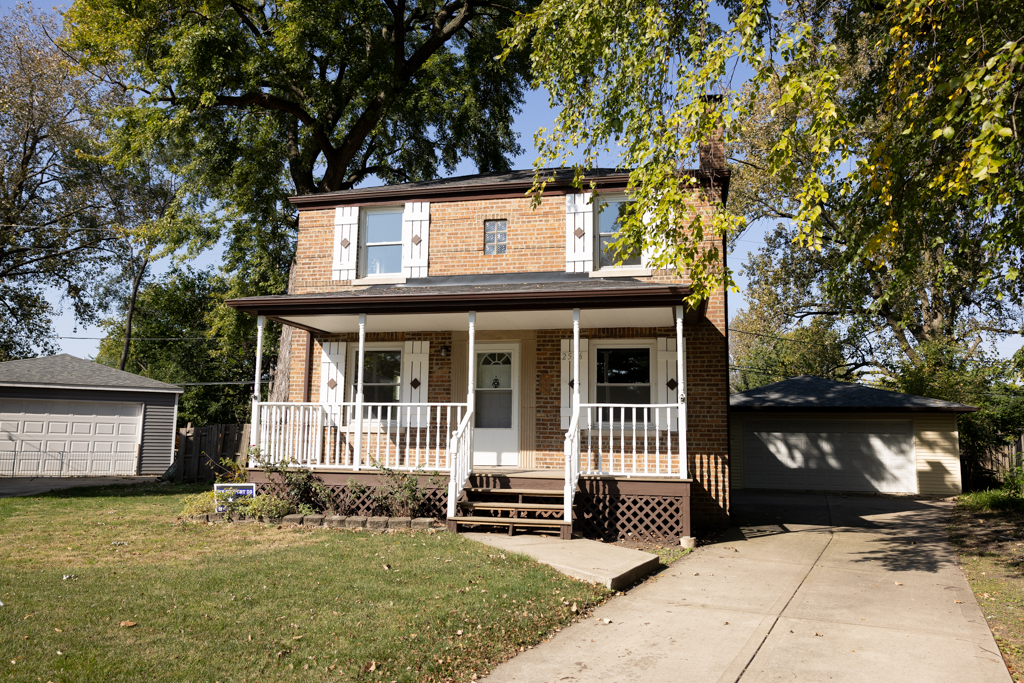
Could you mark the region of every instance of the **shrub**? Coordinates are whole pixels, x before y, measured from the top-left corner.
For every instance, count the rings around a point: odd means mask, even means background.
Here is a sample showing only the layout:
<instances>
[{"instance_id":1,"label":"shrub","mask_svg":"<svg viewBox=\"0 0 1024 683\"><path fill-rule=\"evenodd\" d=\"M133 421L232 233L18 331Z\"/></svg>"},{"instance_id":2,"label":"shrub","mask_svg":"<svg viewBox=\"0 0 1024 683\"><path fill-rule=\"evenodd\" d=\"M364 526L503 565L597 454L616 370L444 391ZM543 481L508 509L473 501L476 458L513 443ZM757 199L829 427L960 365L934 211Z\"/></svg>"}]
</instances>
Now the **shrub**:
<instances>
[{"instance_id":1,"label":"shrub","mask_svg":"<svg viewBox=\"0 0 1024 683\"><path fill-rule=\"evenodd\" d=\"M371 464L379 470L379 476L382 482L380 486L370 489L370 498L376 511L385 515L405 517L418 517L428 490L420 486L418 476L421 472L410 473L393 470L374 460ZM361 492L368 490L364 486ZM438 477L435 472L434 478Z\"/></svg>"},{"instance_id":2,"label":"shrub","mask_svg":"<svg viewBox=\"0 0 1024 683\"><path fill-rule=\"evenodd\" d=\"M246 515L257 517L274 519L283 517L286 515L295 513L295 506L290 502L272 495L259 495L252 499L249 503L245 511Z\"/></svg>"},{"instance_id":3,"label":"shrub","mask_svg":"<svg viewBox=\"0 0 1024 683\"><path fill-rule=\"evenodd\" d=\"M331 491L317 474L310 469L291 466L289 462L271 463L257 448L250 449L249 460L266 474L271 490L270 495L289 502L293 505L297 513L310 514L320 511L335 513L335 506Z\"/></svg>"},{"instance_id":4,"label":"shrub","mask_svg":"<svg viewBox=\"0 0 1024 683\"><path fill-rule=\"evenodd\" d=\"M213 491L207 491L185 497L182 502L182 515L187 517L215 512L216 504L216 499Z\"/></svg>"}]
</instances>

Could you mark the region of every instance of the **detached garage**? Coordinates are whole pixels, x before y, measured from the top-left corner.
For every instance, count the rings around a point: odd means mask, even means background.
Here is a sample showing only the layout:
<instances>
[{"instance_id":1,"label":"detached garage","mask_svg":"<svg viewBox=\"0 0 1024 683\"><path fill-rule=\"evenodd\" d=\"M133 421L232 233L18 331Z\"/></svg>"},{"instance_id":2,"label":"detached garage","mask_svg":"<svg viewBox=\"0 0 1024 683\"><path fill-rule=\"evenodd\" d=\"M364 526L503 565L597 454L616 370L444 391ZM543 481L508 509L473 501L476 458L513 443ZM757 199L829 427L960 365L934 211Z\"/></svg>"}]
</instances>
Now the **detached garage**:
<instances>
[{"instance_id":1,"label":"detached garage","mask_svg":"<svg viewBox=\"0 0 1024 683\"><path fill-rule=\"evenodd\" d=\"M162 474L172 462L178 397L183 391L179 387L118 370L66 354L0 363L0 476L93 476Z\"/></svg>"},{"instance_id":2,"label":"detached garage","mask_svg":"<svg viewBox=\"0 0 1024 683\"><path fill-rule=\"evenodd\" d=\"M812 490L953 495L961 493L961 481L957 419L960 413L977 411L976 407L804 375L737 394L730 397L730 475L732 488Z\"/></svg>"}]
</instances>

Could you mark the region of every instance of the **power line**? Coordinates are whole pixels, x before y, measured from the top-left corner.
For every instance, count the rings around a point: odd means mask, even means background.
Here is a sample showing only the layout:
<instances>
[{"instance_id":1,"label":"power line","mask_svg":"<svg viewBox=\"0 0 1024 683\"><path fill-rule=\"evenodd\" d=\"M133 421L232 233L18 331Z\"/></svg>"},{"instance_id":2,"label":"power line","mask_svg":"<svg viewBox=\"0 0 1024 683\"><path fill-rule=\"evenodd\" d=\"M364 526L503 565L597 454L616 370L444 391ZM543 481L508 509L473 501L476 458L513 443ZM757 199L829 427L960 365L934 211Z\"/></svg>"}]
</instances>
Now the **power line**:
<instances>
[{"instance_id":1,"label":"power line","mask_svg":"<svg viewBox=\"0 0 1024 683\"><path fill-rule=\"evenodd\" d=\"M139 337L133 336L130 341L168 341L172 340L176 341L183 340L219 340L226 339L226 337ZM108 339L112 341L123 342L123 338L111 337L84 337L58 336L57 339L88 340L106 340Z\"/></svg>"}]
</instances>

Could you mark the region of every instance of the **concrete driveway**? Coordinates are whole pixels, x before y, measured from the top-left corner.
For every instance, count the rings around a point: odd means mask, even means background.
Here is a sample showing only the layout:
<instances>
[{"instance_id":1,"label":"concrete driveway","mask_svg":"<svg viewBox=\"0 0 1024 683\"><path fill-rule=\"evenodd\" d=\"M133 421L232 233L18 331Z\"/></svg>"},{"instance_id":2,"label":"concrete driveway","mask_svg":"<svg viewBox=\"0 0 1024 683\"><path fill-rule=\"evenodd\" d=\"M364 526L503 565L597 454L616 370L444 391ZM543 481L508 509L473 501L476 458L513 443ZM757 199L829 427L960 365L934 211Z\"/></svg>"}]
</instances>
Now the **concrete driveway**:
<instances>
[{"instance_id":1,"label":"concrete driveway","mask_svg":"<svg viewBox=\"0 0 1024 683\"><path fill-rule=\"evenodd\" d=\"M115 485L153 483L157 481L157 476L91 476L89 477L22 477L0 478L0 498L8 497L37 495L51 491L79 487L95 487Z\"/></svg>"},{"instance_id":2,"label":"concrete driveway","mask_svg":"<svg viewBox=\"0 0 1024 683\"><path fill-rule=\"evenodd\" d=\"M703 547L641 586L597 609L593 616L564 630L551 640L498 667L486 680L493 682L616 681L758 682L775 681L835 681L951 683L1007 683L1011 681L986 622L958 566L944 530L951 503L863 496L733 492L734 528L714 544Z\"/></svg>"}]
</instances>

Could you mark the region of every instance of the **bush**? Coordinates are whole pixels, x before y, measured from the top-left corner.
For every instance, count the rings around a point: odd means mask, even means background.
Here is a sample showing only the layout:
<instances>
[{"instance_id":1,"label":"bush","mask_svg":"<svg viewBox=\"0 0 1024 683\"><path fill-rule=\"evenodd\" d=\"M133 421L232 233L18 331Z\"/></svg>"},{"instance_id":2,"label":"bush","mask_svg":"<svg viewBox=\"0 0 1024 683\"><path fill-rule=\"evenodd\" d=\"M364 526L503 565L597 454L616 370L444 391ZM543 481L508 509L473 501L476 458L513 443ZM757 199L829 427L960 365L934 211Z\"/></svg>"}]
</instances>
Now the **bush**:
<instances>
[{"instance_id":1,"label":"bush","mask_svg":"<svg viewBox=\"0 0 1024 683\"><path fill-rule=\"evenodd\" d=\"M248 459L266 474L271 491L269 495L289 502L298 514L312 514L319 511L335 513L335 505L331 491L317 474L310 469L298 467L292 468L288 462L273 464L256 448L252 448Z\"/></svg>"},{"instance_id":2,"label":"bush","mask_svg":"<svg viewBox=\"0 0 1024 683\"><path fill-rule=\"evenodd\" d=\"M368 492L375 511L383 515L405 517L416 517L420 516L422 505L428 490L420 486L418 477L419 471L412 473L393 470L374 460L371 464L379 470L379 476L382 482L381 486L371 489L361 485L360 493ZM348 486L352 487L354 483L350 481Z\"/></svg>"},{"instance_id":3,"label":"bush","mask_svg":"<svg viewBox=\"0 0 1024 683\"><path fill-rule=\"evenodd\" d=\"M277 519L296 512L295 507L292 503L272 495L259 495L252 499L245 510L245 514L255 517Z\"/></svg>"},{"instance_id":4,"label":"bush","mask_svg":"<svg viewBox=\"0 0 1024 683\"><path fill-rule=\"evenodd\" d=\"M216 504L216 498L213 491L207 491L185 497L182 502L182 516L188 517L215 512Z\"/></svg>"}]
</instances>

